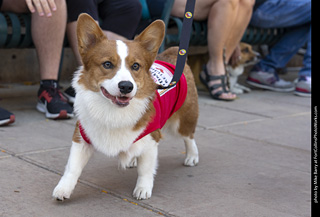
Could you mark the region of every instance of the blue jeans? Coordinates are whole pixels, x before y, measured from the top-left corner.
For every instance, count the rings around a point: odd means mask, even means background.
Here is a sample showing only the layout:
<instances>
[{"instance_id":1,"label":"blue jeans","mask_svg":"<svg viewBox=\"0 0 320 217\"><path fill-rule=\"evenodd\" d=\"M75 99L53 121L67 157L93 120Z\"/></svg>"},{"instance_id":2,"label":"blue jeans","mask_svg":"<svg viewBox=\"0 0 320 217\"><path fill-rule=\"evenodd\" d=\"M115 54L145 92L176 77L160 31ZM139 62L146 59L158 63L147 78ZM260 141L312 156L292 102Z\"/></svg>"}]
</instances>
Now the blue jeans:
<instances>
[{"instance_id":1,"label":"blue jeans","mask_svg":"<svg viewBox=\"0 0 320 217\"><path fill-rule=\"evenodd\" d=\"M258 7L253 13L250 23L253 26L264 28L289 28L289 30L271 49L269 54L255 66L266 72L275 73L275 69L284 67L288 62L297 52L301 47L307 44L307 48L303 63L304 65L299 74L299 76L311 76L311 0L268 0Z\"/></svg>"}]
</instances>

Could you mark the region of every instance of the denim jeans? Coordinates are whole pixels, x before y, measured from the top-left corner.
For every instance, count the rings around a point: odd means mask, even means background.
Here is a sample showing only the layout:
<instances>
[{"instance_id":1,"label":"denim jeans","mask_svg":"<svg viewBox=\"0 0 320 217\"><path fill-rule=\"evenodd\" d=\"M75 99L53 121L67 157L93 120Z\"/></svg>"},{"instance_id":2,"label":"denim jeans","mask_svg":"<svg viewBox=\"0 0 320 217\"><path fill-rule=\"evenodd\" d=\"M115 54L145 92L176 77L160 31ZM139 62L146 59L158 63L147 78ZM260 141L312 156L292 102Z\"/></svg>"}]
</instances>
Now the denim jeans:
<instances>
[{"instance_id":1,"label":"denim jeans","mask_svg":"<svg viewBox=\"0 0 320 217\"><path fill-rule=\"evenodd\" d=\"M303 63L303 67L299 73L299 76L311 76L311 0L268 0L258 7L253 13L250 23L253 26L264 28L289 28L285 34L271 49L269 54L255 66L266 72L275 73L275 69L284 67L288 62L297 52L301 47L307 44L307 48Z\"/></svg>"}]
</instances>

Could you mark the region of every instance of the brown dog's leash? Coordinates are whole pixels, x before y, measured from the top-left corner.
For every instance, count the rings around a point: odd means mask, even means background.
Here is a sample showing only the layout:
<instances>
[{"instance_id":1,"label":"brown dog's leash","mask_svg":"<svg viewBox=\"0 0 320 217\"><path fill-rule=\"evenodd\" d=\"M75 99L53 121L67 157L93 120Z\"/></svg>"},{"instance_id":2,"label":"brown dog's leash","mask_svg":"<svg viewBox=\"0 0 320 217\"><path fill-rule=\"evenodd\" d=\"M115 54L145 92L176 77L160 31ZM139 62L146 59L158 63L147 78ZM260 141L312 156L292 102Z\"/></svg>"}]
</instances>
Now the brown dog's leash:
<instances>
[{"instance_id":1,"label":"brown dog's leash","mask_svg":"<svg viewBox=\"0 0 320 217\"><path fill-rule=\"evenodd\" d=\"M165 89L170 88L176 85L183 73L183 71L185 64L188 50L192 27L194 9L196 0L187 0L184 16L182 29L181 32L181 36L179 46L178 58L177 58L175 71L172 79L168 86L166 86L158 85L158 89Z\"/></svg>"}]
</instances>

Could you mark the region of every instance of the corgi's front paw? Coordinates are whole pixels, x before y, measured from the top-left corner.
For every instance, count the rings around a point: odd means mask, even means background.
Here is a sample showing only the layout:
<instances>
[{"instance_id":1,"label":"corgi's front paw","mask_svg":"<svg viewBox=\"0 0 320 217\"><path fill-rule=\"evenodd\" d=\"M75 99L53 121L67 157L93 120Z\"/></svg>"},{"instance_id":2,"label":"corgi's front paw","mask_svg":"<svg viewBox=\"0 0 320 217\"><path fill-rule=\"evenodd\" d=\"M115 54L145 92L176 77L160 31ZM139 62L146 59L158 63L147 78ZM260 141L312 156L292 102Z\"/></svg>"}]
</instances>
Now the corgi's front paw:
<instances>
[{"instance_id":1,"label":"corgi's front paw","mask_svg":"<svg viewBox=\"0 0 320 217\"><path fill-rule=\"evenodd\" d=\"M52 195L53 197L54 198L59 201L62 201L66 199L69 199L73 191L75 185L74 184L69 182L62 179L61 179L57 186L55 188Z\"/></svg>"},{"instance_id":2,"label":"corgi's front paw","mask_svg":"<svg viewBox=\"0 0 320 217\"><path fill-rule=\"evenodd\" d=\"M185 157L184 165L187 166L191 166L189 167L195 166L197 165L199 161L199 157L198 154L189 154L191 155L187 155L186 159Z\"/></svg>"},{"instance_id":3,"label":"corgi's front paw","mask_svg":"<svg viewBox=\"0 0 320 217\"><path fill-rule=\"evenodd\" d=\"M138 177L137 183L135 188L133 192L133 197L139 200L149 199L150 198L152 194L153 184L153 177L148 177L148 176L146 177Z\"/></svg>"},{"instance_id":4,"label":"corgi's front paw","mask_svg":"<svg viewBox=\"0 0 320 217\"><path fill-rule=\"evenodd\" d=\"M148 187L135 187L134 191L133 192L133 197L139 200L149 199L151 197L152 193L152 188Z\"/></svg>"}]
</instances>

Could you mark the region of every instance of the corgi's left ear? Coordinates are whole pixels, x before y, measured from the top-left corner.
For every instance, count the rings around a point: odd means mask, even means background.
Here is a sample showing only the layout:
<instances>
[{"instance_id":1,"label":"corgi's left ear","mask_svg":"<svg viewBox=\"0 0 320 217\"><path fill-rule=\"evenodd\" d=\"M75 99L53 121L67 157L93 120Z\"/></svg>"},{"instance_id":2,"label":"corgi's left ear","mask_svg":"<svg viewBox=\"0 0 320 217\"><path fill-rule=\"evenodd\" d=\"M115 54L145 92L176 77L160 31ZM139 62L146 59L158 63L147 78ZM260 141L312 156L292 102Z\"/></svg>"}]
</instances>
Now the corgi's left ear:
<instances>
[{"instance_id":1,"label":"corgi's left ear","mask_svg":"<svg viewBox=\"0 0 320 217\"><path fill-rule=\"evenodd\" d=\"M137 41L141 43L143 47L147 49L150 52L157 54L158 51L164 38L165 30L165 26L164 22L160 20L157 20L152 23L141 33L137 36L135 37L134 41Z\"/></svg>"},{"instance_id":2,"label":"corgi's left ear","mask_svg":"<svg viewBox=\"0 0 320 217\"><path fill-rule=\"evenodd\" d=\"M81 56L87 52L87 50L95 45L100 41L104 39L106 39L106 37L101 29L95 20L89 15L85 13L83 13L79 15L77 23L77 32L78 46L79 52Z\"/></svg>"}]
</instances>

